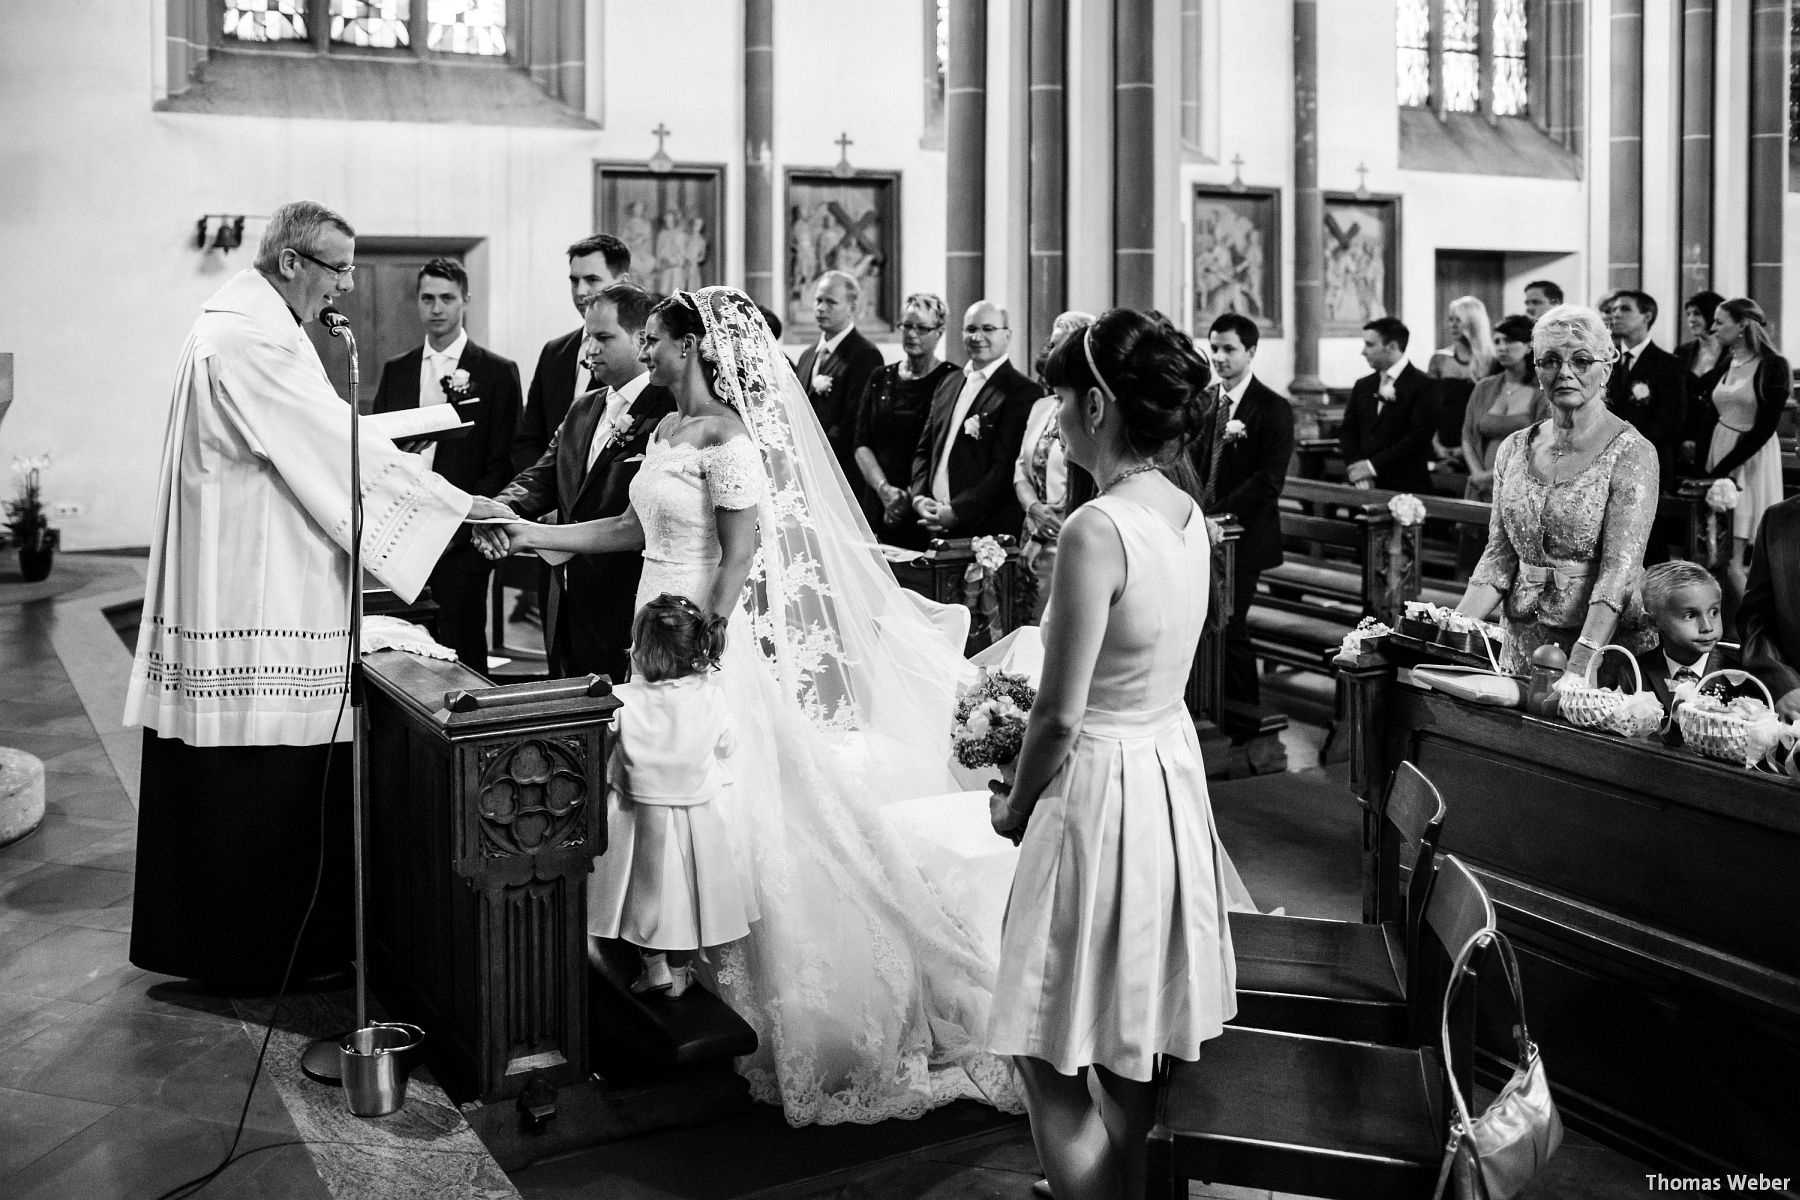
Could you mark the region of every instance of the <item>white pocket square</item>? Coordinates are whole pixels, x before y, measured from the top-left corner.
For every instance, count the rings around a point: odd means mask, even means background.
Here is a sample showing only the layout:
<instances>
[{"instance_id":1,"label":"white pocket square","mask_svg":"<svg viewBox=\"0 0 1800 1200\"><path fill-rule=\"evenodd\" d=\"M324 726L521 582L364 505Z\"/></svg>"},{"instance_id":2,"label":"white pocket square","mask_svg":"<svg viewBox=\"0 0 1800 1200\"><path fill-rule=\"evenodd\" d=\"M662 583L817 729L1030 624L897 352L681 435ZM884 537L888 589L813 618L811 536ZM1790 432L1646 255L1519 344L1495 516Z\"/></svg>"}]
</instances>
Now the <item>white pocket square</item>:
<instances>
[{"instance_id":1,"label":"white pocket square","mask_svg":"<svg viewBox=\"0 0 1800 1200\"><path fill-rule=\"evenodd\" d=\"M643 454L638 454L622 460L620 461L627 463L639 462L644 461L646 456Z\"/></svg>"}]
</instances>

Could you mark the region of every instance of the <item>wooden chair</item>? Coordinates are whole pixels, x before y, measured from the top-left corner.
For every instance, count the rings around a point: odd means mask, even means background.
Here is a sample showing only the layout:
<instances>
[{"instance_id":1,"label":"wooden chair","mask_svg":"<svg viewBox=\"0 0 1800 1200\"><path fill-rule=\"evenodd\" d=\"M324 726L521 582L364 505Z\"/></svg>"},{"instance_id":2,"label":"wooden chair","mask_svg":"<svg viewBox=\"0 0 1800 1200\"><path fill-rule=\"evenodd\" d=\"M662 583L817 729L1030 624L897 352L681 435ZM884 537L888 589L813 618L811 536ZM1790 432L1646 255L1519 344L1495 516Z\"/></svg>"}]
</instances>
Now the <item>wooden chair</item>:
<instances>
[{"instance_id":1,"label":"wooden chair","mask_svg":"<svg viewBox=\"0 0 1800 1200\"><path fill-rule=\"evenodd\" d=\"M1381 815L1384 877L1396 878L1403 846L1414 852L1399 919L1370 923L1234 912L1230 916L1230 930L1237 962L1238 1013L1234 1025L1395 1045L1404 1044L1409 1036L1406 999L1433 868L1445 806L1435 786L1408 761L1397 768Z\"/></svg>"},{"instance_id":2,"label":"wooden chair","mask_svg":"<svg viewBox=\"0 0 1800 1200\"><path fill-rule=\"evenodd\" d=\"M1432 987L1414 992L1412 1045L1397 1047L1233 1027L1203 1046L1201 1062L1163 1061L1155 1123L1147 1143L1147 1196L1186 1197L1188 1180L1321 1197L1429 1197L1435 1187L1447 1137L1446 1077L1437 1038L1455 952L1476 934L1495 925L1494 909L1482 886L1459 860L1446 854L1427 902L1421 948L1435 971ZM1460 991L1453 1047L1459 1079L1469 1077L1474 1050L1472 1003L1474 986Z\"/></svg>"}]
</instances>

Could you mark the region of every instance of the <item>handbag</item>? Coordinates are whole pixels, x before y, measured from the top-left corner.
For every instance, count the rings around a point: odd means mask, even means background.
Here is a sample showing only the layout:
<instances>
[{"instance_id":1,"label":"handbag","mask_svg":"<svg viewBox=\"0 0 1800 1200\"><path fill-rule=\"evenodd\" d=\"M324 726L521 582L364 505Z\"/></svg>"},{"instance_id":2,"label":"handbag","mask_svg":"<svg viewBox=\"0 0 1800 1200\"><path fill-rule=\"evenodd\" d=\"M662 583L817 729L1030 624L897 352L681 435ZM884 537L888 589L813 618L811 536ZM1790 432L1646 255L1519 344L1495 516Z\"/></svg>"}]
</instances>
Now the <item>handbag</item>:
<instances>
[{"instance_id":1,"label":"handbag","mask_svg":"<svg viewBox=\"0 0 1800 1200\"><path fill-rule=\"evenodd\" d=\"M1483 633L1477 634L1487 654L1491 669L1487 668L1435 664L1413 667L1411 677L1414 681L1468 702L1501 707L1522 707L1525 693L1524 682L1520 677L1501 671L1490 640Z\"/></svg>"},{"instance_id":2,"label":"handbag","mask_svg":"<svg viewBox=\"0 0 1800 1200\"><path fill-rule=\"evenodd\" d=\"M1475 934L1457 954L1445 1003L1441 1040L1448 1088L1455 1110L1434 1200L1442 1200L1447 1192L1458 1200L1507 1200L1521 1192L1559 1147L1564 1132L1537 1046L1529 1039L1517 962L1510 941L1496 929L1484 929ZM1451 999L1477 946L1491 940L1497 951L1519 1017L1514 1029L1517 1059L1513 1074L1494 1101L1479 1117L1471 1117L1451 1068L1450 1029Z\"/></svg>"}]
</instances>

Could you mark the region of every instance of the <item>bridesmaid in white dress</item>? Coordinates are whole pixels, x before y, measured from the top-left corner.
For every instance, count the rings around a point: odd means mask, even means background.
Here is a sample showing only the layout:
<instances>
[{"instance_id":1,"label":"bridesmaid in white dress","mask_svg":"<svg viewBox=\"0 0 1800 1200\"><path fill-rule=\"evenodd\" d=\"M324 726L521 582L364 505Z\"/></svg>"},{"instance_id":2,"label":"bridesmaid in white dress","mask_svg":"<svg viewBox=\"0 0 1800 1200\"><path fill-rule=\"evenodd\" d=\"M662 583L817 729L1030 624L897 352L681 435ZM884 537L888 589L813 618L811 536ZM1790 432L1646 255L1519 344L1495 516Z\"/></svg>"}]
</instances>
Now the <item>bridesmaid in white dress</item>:
<instances>
[{"instance_id":1,"label":"bridesmaid in white dress","mask_svg":"<svg viewBox=\"0 0 1800 1200\"><path fill-rule=\"evenodd\" d=\"M1021 855L1006 913L987 1043L992 1052L1012 1056L1023 1077L1039 1159L1058 1200L1143 1195L1143 1147L1152 1122L1155 1058L1165 1054L1192 1061L1235 1013L1235 964L1225 915L1236 876L1215 831L1200 752L1182 694L1207 614L1211 555L1206 523L1198 505L1157 469L1198 428L1210 372L1187 338L1160 316L1116 309L1057 345L1046 366L1045 379L1056 391L1066 455L1095 476L1101 495L1072 513L1063 526L1044 631L1045 669L1010 794L996 784L993 824L1004 835L1024 827ZM1098 1101L1088 1091L1090 1067L1100 1083Z\"/></svg>"},{"instance_id":2,"label":"bridesmaid in white dress","mask_svg":"<svg viewBox=\"0 0 1800 1200\"><path fill-rule=\"evenodd\" d=\"M1717 418L1703 462L1710 476L1731 478L1741 494L1732 516L1732 547L1724 568L1725 613L1729 628L1746 585L1746 556L1764 511L1783 498L1783 473L1777 427L1791 391L1790 363L1774 350L1763 311L1754 300L1740 298L1722 302L1715 311L1713 329L1720 348L1723 369L1715 367L1708 411Z\"/></svg>"}]
</instances>

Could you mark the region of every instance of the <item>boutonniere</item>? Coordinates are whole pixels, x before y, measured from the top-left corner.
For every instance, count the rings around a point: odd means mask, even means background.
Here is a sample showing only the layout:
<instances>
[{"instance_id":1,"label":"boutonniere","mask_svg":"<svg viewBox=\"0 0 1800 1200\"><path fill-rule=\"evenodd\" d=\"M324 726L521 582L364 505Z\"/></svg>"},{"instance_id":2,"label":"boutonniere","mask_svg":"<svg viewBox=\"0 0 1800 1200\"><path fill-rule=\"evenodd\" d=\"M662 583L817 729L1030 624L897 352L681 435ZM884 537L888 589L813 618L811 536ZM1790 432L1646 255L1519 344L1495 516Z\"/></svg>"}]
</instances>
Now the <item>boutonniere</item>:
<instances>
[{"instance_id":1,"label":"boutonniere","mask_svg":"<svg viewBox=\"0 0 1800 1200\"><path fill-rule=\"evenodd\" d=\"M1633 400L1641 403L1649 400L1651 393L1648 384L1642 381L1633 384L1630 394Z\"/></svg>"},{"instance_id":2,"label":"boutonniere","mask_svg":"<svg viewBox=\"0 0 1800 1200\"><path fill-rule=\"evenodd\" d=\"M601 445L599 453L603 454L615 449L632 437L642 421L632 418L629 412L621 415L619 420L611 424Z\"/></svg>"},{"instance_id":3,"label":"boutonniere","mask_svg":"<svg viewBox=\"0 0 1800 1200\"><path fill-rule=\"evenodd\" d=\"M982 433L982 423L979 415L972 415L965 420L962 426L962 431L965 436L975 440L980 440Z\"/></svg>"},{"instance_id":4,"label":"boutonniere","mask_svg":"<svg viewBox=\"0 0 1800 1200\"><path fill-rule=\"evenodd\" d=\"M814 375L812 381L813 390L816 395L822 396L829 395L833 388L835 382L832 376L821 372Z\"/></svg>"},{"instance_id":5,"label":"boutonniere","mask_svg":"<svg viewBox=\"0 0 1800 1200\"><path fill-rule=\"evenodd\" d=\"M1246 424L1240 419L1232 418L1226 422L1223 432L1224 440L1228 443L1243 439L1247 432Z\"/></svg>"},{"instance_id":6,"label":"boutonniere","mask_svg":"<svg viewBox=\"0 0 1800 1200\"><path fill-rule=\"evenodd\" d=\"M460 368L440 378L440 384L447 397L466 397L470 393L471 385L471 377L467 371Z\"/></svg>"}]
</instances>

